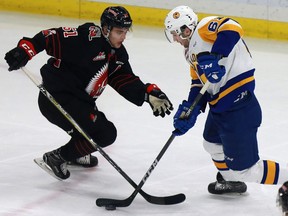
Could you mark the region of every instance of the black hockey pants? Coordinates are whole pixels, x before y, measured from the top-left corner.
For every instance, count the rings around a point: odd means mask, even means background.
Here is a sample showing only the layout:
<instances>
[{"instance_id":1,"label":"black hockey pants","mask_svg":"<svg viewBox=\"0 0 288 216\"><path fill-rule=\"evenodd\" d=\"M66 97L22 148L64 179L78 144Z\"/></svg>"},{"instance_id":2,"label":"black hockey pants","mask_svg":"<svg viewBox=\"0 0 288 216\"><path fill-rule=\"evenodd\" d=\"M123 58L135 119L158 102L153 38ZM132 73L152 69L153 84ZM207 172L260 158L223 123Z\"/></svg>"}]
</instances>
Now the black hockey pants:
<instances>
[{"instance_id":1,"label":"black hockey pants","mask_svg":"<svg viewBox=\"0 0 288 216\"><path fill-rule=\"evenodd\" d=\"M61 92L51 93L56 100L72 117L77 123L99 146L104 147L112 144L115 140L117 135L117 131L113 123L108 120L107 119L103 112L98 111L94 103L90 103L75 96L71 93ZM83 156L91 153L95 151L95 150L92 146L76 129L52 103L41 93L40 93L38 98L38 102L41 113L52 123L58 126L67 132L71 136L71 140L65 145L61 147L61 154L66 160L70 161Z\"/></svg>"}]
</instances>

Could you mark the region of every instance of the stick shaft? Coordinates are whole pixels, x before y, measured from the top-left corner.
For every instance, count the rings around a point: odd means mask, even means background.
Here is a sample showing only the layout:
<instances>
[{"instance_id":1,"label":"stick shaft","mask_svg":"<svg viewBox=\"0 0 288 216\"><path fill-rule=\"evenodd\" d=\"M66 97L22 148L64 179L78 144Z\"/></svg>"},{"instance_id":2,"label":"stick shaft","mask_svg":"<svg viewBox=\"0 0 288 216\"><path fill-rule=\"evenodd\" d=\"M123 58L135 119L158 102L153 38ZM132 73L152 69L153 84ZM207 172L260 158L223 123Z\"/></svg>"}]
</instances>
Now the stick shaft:
<instances>
[{"instance_id":1,"label":"stick shaft","mask_svg":"<svg viewBox=\"0 0 288 216\"><path fill-rule=\"evenodd\" d=\"M134 199L145 183L151 174L170 145L173 141L175 137L175 136L172 132L172 134L169 138L164 146L145 174L141 181L137 186L133 193L126 199L125 200L107 199L99 199L95 202L98 202L98 205L101 205L102 202L108 204L110 204L121 207L125 207L131 204ZM210 84L208 81L207 81L198 94L192 104L188 111L184 114L184 118L188 118L190 114L207 90Z\"/></svg>"},{"instance_id":2,"label":"stick shaft","mask_svg":"<svg viewBox=\"0 0 288 216\"><path fill-rule=\"evenodd\" d=\"M168 148L173 141L175 137L175 136L172 132L172 134L169 138L164 146L148 170L145 174L141 181L131 196L133 197L134 195L134 198L145 183L148 178L151 174ZM187 117L189 116L191 112L195 107L207 90L210 84L208 81L207 81L204 86L203 86L193 102L190 108L185 115L185 117Z\"/></svg>"},{"instance_id":3,"label":"stick shaft","mask_svg":"<svg viewBox=\"0 0 288 216\"><path fill-rule=\"evenodd\" d=\"M42 94L44 94L49 100L66 118L85 138L95 149L95 150L99 151L102 156L123 176L134 188L137 188L137 184L116 164L106 153L101 147L97 145L97 144L78 124L64 109L54 98L45 88L32 74L27 68L23 67L22 66L22 70L37 87L38 87ZM155 197L150 195L146 193L142 190L140 190L140 194L149 202L157 204L162 203L165 198L168 200L175 196L167 197Z\"/></svg>"}]
</instances>

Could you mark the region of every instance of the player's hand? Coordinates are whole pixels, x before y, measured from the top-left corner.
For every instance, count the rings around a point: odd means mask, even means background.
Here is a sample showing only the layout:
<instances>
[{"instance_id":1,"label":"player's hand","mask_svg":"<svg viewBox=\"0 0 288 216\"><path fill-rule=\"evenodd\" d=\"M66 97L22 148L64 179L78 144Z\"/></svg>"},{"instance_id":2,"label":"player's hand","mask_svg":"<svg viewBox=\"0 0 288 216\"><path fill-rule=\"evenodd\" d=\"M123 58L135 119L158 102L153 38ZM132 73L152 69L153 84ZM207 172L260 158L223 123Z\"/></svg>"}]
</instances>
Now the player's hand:
<instances>
[{"instance_id":1,"label":"player's hand","mask_svg":"<svg viewBox=\"0 0 288 216\"><path fill-rule=\"evenodd\" d=\"M188 117L185 117L186 112L189 110L192 103L184 100L179 106L177 111L173 118L174 120L173 124L175 129L172 133L176 136L180 136L184 134L195 125L197 118L197 117L200 113L200 106L196 105Z\"/></svg>"},{"instance_id":2,"label":"player's hand","mask_svg":"<svg viewBox=\"0 0 288 216\"><path fill-rule=\"evenodd\" d=\"M218 64L218 62L221 58L221 55L212 54L208 52L206 52L198 54L197 58L198 64L200 68L205 74L206 78L212 83L218 83L225 74L226 71L224 66Z\"/></svg>"},{"instance_id":3,"label":"player's hand","mask_svg":"<svg viewBox=\"0 0 288 216\"><path fill-rule=\"evenodd\" d=\"M21 67L25 66L27 63L29 59L29 57L26 52L22 48L18 47L17 47L6 53L5 58L6 61L9 66L9 71L17 70Z\"/></svg>"},{"instance_id":4,"label":"player's hand","mask_svg":"<svg viewBox=\"0 0 288 216\"><path fill-rule=\"evenodd\" d=\"M149 104L153 111L154 116L158 116L165 117L165 114L169 115L173 109L173 105L172 104L164 92L162 92L158 86L154 84L146 84L146 90L147 94L146 95L146 99L145 99Z\"/></svg>"},{"instance_id":5,"label":"player's hand","mask_svg":"<svg viewBox=\"0 0 288 216\"><path fill-rule=\"evenodd\" d=\"M20 40L17 47L7 52L4 58L9 66L8 71L17 70L21 67L25 66L30 59L37 54L32 43L26 40L22 39L23 40Z\"/></svg>"}]
</instances>

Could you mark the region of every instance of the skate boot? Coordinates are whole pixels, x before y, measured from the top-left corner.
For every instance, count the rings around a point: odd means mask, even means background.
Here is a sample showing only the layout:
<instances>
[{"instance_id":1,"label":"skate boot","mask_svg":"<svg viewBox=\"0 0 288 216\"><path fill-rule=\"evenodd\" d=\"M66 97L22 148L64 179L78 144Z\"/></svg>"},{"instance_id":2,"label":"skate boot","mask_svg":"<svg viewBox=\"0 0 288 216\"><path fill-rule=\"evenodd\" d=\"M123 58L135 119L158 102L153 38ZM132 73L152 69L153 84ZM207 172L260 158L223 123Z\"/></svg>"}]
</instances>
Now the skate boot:
<instances>
[{"instance_id":1,"label":"skate boot","mask_svg":"<svg viewBox=\"0 0 288 216\"><path fill-rule=\"evenodd\" d=\"M278 191L277 198L276 202L277 204L280 208L283 213L283 216L288 216L288 182L285 182L279 189Z\"/></svg>"},{"instance_id":2,"label":"skate boot","mask_svg":"<svg viewBox=\"0 0 288 216\"><path fill-rule=\"evenodd\" d=\"M209 193L214 194L219 194L236 193L245 193L247 189L247 185L243 182L235 181L225 181L222 175L218 172L216 177L217 181L209 184L208 187L208 189Z\"/></svg>"},{"instance_id":3,"label":"skate boot","mask_svg":"<svg viewBox=\"0 0 288 216\"><path fill-rule=\"evenodd\" d=\"M49 152L45 153L43 156L43 160L49 167L54 174L57 179L63 180L69 178L70 174L69 170L67 170L67 162L61 157L60 153L60 149L56 149L56 150Z\"/></svg>"},{"instance_id":4,"label":"skate boot","mask_svg":"<svg viewBox=\"0 0 288 216\"><path fill-rule=\"evenodd\" d=\"M70 161L69 160L68 165L76 166L74 165L78 166L82 166L86 168L93 167L97 166L98 165L98 161L97 157L94 156L90 154L79 158L78 158L74 161Z\"/></svg>"}]
</instances>

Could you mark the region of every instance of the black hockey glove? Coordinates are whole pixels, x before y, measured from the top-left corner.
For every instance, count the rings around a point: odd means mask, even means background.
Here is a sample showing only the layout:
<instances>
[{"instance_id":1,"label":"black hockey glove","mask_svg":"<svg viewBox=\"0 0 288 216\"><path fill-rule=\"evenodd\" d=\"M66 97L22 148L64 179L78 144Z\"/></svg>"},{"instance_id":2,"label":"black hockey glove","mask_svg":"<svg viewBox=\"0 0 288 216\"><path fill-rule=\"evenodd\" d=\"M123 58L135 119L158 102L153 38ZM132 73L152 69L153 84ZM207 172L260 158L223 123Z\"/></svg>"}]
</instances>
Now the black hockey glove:
<instances>
[{"instance_id":1,"label":"black hockey glove","mask_svg":"<svg viewBox=\"0 0 288 216\"><path fill-rule=\"evenodd\" d=\"M4 58L9 66L9 71L17 70L21 67L25 66L30 59L35 55L36 55L36 52L31 42L24 40L20 40L17 47L13 49L6 53L5 58Z\"/></svg>"},{"instance_id":2,"label":"black hockey glove","mask_svg":"<svg viewBox=\"0 0 288 216\"><path fill-rule=\"evenodd\" d=\"M158 116L165 117L165 114L169 115L173 109L173 105L172 104L168 98L165 93L163 93L157 85L148 83L147 85L146 83L146 88L145 101L147 101L151 107L155 116Z\"/></svg>"}]
</instances>

